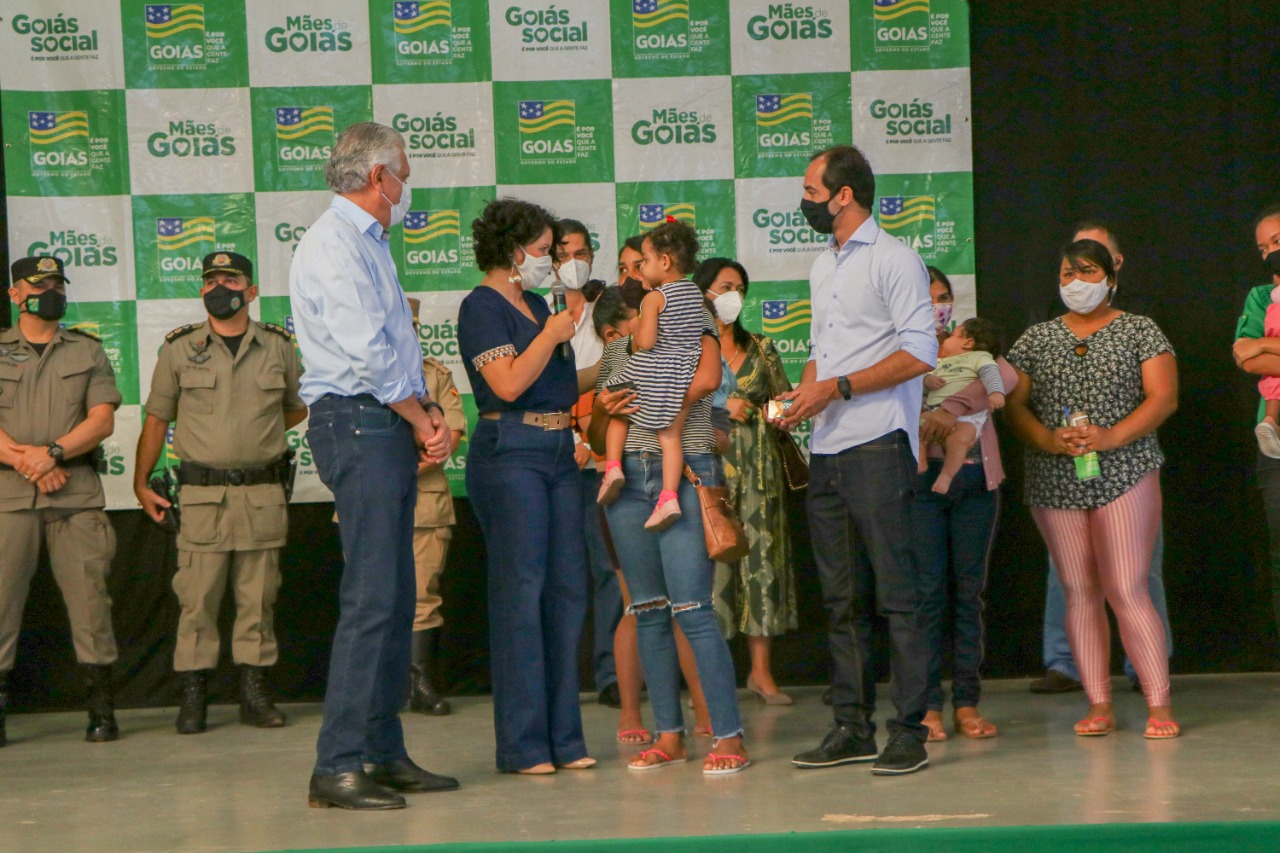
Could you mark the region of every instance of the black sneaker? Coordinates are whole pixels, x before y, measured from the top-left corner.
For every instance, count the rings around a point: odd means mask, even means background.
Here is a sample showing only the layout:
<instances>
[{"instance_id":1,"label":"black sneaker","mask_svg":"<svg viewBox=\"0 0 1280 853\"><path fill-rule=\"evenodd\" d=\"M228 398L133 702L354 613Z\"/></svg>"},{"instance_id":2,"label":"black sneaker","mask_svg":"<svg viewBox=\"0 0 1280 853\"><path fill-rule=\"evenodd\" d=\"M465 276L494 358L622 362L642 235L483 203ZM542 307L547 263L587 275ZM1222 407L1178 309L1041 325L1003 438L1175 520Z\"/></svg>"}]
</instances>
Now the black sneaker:
<instances>
[{"instance_id":1,"label":"black sneaker","mask_svg":"<svg viewBox=\"0 0 1280 853\"><path fill-rule=\"evenodd\" d=\"M927 766L928 758L924 744L911 733L904 731L897 731L892 733L886 746L872 768L872 773L878 775L901 775L915 772Z\"/></svg>"},{"instance_id":2,"label":"black sneaker","mask_svg":"<svg viewBox=\"0 0 1280 853\"><path fill-rule=\"evenodd\" d=\"M803 768L822 768L875 760L878 755L874 739L863 739L858 737L852 727L847 724L836 723L816 749L797 754L792 760L793 765Z\"/></svg>"}]
</instances>

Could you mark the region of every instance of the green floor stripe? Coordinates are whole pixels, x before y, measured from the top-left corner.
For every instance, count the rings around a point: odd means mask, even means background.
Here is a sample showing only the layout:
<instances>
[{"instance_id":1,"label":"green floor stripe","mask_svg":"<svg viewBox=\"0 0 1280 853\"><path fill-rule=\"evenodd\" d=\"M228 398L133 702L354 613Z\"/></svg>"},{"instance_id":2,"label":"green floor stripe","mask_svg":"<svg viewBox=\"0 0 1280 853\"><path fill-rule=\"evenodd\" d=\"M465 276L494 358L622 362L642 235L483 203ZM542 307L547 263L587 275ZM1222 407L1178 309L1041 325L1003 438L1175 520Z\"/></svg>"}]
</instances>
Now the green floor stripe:
<instances>
[{"instance_id":1,"label":"green floor stripe","mask_svg":"<svg viewBox=\"0 0 1280 853\"><path fill-rule=\"evenodd\" d=\"M941 853L1013 853L1030 850L1040 853L1094 853L1118 849L1131 853L1214 853L1219 850L1234 853L1272 853L1280 848L1280 822L1260 822L1154 823L909 829L898 828L808 833L527 842L462 843L380 847L358 847L300 851L281 851L277 853L518 853L648 853L655 850L664 853L698 853L731 850L735 853L816 853L820 851L856 851L870 853L902 853L925 850Z\"/></svg>"}]
</instances>

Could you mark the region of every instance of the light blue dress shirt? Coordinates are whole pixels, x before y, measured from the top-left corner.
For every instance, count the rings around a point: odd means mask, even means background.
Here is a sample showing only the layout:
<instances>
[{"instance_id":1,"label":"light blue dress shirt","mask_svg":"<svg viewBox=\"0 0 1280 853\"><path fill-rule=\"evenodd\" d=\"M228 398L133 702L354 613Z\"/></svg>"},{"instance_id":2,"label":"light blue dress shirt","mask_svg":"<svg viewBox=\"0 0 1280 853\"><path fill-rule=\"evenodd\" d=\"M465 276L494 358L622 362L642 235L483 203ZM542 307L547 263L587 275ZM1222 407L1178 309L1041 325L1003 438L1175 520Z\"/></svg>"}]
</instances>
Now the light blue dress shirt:
<instances>
[{"instance_id":1,"label":"light blue dress shirt","mask_svg":"<svg viewBox=\"0 0 1280 853\"><path fill-rule=\"evenodd\" d=\"M810 277L812 312L810 361L816 364L816 379L825 380L869 368L901 349L932 368L936 364L938 344L935 336L927 269L919 255L868 218L841 247L833 239L812 265ZM905 430L918 459L918 434L922 392L922 380L913 379L893 387L869 393L855 393L851 400L836 399L814 419L810 448L816 454L835 454L900 429Z\"/></svg>"},{"instance_id":2,"label":"light blue dress shirt","mask_svg":"<svg viewBox=\"0 0 1280 853\"><path fill-rule=\"evenodd\" d=\"M411 397L424 398L426 391L421 349L412 325L412 313L400 284L390 250L388 233L372 215L342 196L335 196L329 208L306 232L296 249L288 277L295 332L306 369L301 382L300 395L309 406L326 394L345 396L370 394L385 405Z\"/></svg>"}]
</instances>

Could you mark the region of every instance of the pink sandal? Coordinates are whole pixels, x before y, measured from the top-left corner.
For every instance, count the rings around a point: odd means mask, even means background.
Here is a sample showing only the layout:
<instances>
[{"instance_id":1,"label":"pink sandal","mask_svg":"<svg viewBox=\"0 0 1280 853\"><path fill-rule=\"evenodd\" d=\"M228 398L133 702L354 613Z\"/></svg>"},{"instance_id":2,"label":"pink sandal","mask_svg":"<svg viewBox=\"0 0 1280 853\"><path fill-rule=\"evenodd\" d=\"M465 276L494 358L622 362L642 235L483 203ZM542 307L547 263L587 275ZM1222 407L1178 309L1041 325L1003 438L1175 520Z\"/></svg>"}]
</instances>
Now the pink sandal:
<instances>
[{"instance_id":1,"label":"pink sandal","mask_svg":"<svg viewBox=\"0 0 1280 853\"><path fill-rule=\"evenodd\" d=\"M1180 725L1172 720L1168 721L1158 721L1153 718L1149 718L1146 725L1148 731L1144 731L1144 737L1148 739L1171 739L1180 736ZM1170 733L1158 733L1162 729L1170 729L1174 730ZM1155 729L1157 733L1150 733L1150 729Z\"/></svg>"},{"instance_id":2,"label":"pink sandal","mask_svg":"<svg viewBox=\"0 0 1280 853\"><path fill-rule=\"evenodd\" d=\"M651 755L656 755L664 760L660 762L645 764L640 764L630 763L627 765L630 770L641 771L646 771L653 770L672 765L686 763L687 757L673 758L662 750L655 747L643 751L638 754L637 758L642 759L646 759Z\"/></svg>"},{"instance_id":3,"label":"pink sandal","mask_svg":"<svg viewBox=\"0 0 1280 853\"><path fill-rule=\"evenodd\" d=\"M722 759L729 759L737 762L734 766L727 768L704 767L703 774L709 776L718 776L729 775L738 773L747 768L751 764L750 760L741 755L731 754L717 754L713 752L709 752L706 759L714 763L715 762Z\"/></svg>"},{"instance_id":4,"label":"pink sandal","mask_svg":"<svg viewBox=\"0 0 1280 853\"><path fill-rule=\"evenodd\" d=\"M616 736L619 743L630 745L642 745L652 743L653 739L652 733L647 729L642 729L621 730L617 731ZM643 739L636 741L624 740L624 736L635 735Z\"/></svg>"}]
</instances>

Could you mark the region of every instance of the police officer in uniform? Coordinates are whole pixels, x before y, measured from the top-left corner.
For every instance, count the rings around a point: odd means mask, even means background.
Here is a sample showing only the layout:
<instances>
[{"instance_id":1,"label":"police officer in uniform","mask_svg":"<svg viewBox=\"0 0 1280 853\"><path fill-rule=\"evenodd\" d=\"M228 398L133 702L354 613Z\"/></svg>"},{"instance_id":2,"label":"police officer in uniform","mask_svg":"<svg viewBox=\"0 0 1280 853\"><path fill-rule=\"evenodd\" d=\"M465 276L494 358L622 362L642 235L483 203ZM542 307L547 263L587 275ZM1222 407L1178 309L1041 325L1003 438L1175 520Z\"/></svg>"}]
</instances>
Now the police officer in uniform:
<instances>
[{"instance_id":1,"label":"police officer in uniform","mask_svg":"<svg viewBox=\"0 0 1280 853\"><path fill-rule=\"evenodd\" d=\"M113 707L111 664L118 658L106 580L115 549L115 535L104 511L105 497L95 462L99 445L113 432L115 411L122 399L101 342L89 333L59 327L67 305L63 262L52 256L23 257L12 264L11 300L19 306L18 324L0 333L0 746L6 745L4 715L7 699L7 676L13 665L23 609L43 538L68 613L77 660L85 666L90 690L87 741L104 742L119 738Z\"/></svg>"},{"instance_id":2,"label":"police officer in uniform","mask_svg":"<svg viewBox=\"0 0 1280 853\"><path fill-rule=\"evenodd\" d=\"M442 464L420 461L418 469L418 489L414 526L414 554L416 585L416 606L412 637L410 710L434 716L451 714L450 704L434 687L430 677L431 663L438 653L440 629L443 623L440 609L439 580L445 564L453 526L457 522L448 481ZM451 450L456 451L466 428L462 404L450 370L434 357L424 357L423 364L428 396L442 406L444 422L451 433ZM409 298L416 331L420 307L419 299Z\"/></svg>"},{"instance_id":3,"label":"police officer in uniform","mask_svg":"<svg viewBox=\"0 0 1280 853\"><path fill-rule=\"evenodd\" d=\"M179 460L178 570L172 583L181 606L173 665L182 678L182 697L175 728L182 735L206 731L207 677L219 661L218 611L229 576L237 600L231 652L240 669L240 723L260 727L283 727L286 717L268 698L264 675L278 658L272 611L280 584L279 552L286 539L286 430L305 419L308 410L298 395L302 367L289 333L280 327L250 320L247 306L258 296L250 260L234 252L214 252L204 257L202 295L209 320L175 329L166 336L154 373L137 450L134 491L147 514L161 522L169 502L148 487L148 478L162 451L169 422L176 420L173 445Z\"/></svg>"}]
</instances>

